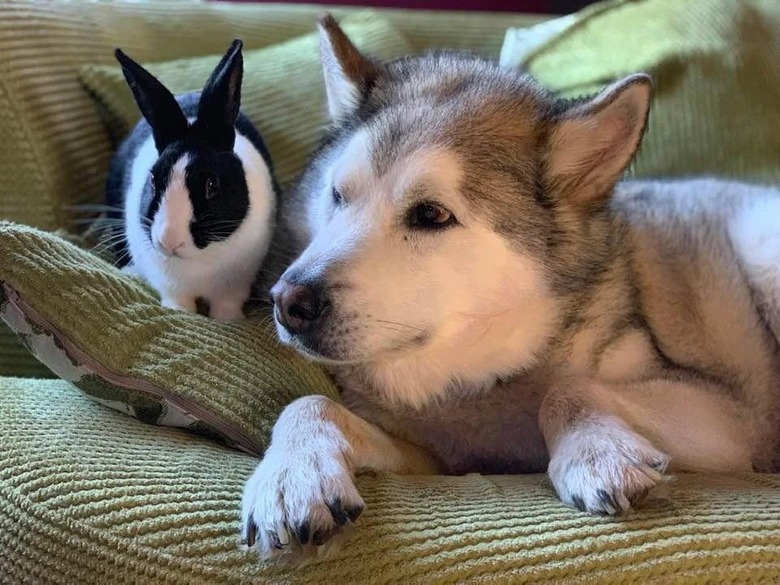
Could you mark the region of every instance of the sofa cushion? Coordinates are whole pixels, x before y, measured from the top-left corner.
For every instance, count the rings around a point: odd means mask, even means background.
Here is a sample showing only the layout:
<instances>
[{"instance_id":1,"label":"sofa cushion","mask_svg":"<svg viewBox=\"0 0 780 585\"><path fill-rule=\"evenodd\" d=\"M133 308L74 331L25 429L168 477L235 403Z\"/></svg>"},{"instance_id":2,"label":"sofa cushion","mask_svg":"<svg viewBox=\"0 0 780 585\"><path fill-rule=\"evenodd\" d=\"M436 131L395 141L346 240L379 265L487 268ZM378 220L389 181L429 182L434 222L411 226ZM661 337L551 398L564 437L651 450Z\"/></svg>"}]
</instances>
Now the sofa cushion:
<instances>
[{"instance_id":1,"label":"sofa cushion","mask_svg":"<svg viewBox=\"0 0 780 585\"><path fill-rule=\"evenodd\" d=\"M244 52L244 75L242 89L242 110L257 127L266 142L273 160L278 179L284 185L301 169L307 156L317 143L327 122L320 63L318 35L313 33L273 46ZM141 116L119 66L87 65L80 70L81 80L100 105L107 126L117 142L127 134ZM383 17L369 9L347 17L342 23L345 31L360 49L378 58L389 59L409 53L411 49L404 37ZM175 94L198 90L202 88L222 55L214 55L144 65Z\"/></svg>"},{"instance_id":2,"label":"sofa cushion","mask_svg":"<svg viewBox=\"0 0 780 585\"><path fill-rule=\"evenodd\" d=\"M158 298L139 281L122 273L108 263L53 234L0 221L0 317L15 330L28 348L58 375L71 382L89 397L148 423L184 427L218 438L252 453L262 453L272 426L282 408L298 396L320 392L335 398L337 392L324 371L277 343L268 315L261 313L239 322L221 323L199 315L161 308Z\"/></svg>"},{"instance_id":3,"label":"sofa cushion","mask_svg":"<svg viewBox=\"0 0 780 585\"><path fill-rule=\"evenodd\" d=\"M569 97L592 93L618 78L639 71L649 72L654 80L653 102L646 135L631 171L636 176L653 177L711 174L764 182L780 183L780 3L775 0L698 0L692 3L675 0L610 0L587 9L577 16L538 25L536 38L527 30L508 30L502 55L503 66L524 66L546 86Z\"/></svg>"},{"instance_id":4,"label":"sofa cushion","mask_svg":"<svg viewBox=\"0 0 780 585\"><path fill-rule=\"evenodd\" d=\"M433 477L381 474L358 477L358 487L367 505L348 541L334 557L296 571L261 562L239 545L239 507L243 484L257 462L251 457L175 429L151 427L100 406L71 391L66 382L0 379L0 411L3 417L3 446L0 458L0 581L12 583L147 584L305 583L440 584L450 583L582 584L765 584L780 583L780 476L750 474L727 476L681 475L672 487L671 500L651 502L629 518L591 517L561 505L542 475Z\"/></svg>"}]
</instances>

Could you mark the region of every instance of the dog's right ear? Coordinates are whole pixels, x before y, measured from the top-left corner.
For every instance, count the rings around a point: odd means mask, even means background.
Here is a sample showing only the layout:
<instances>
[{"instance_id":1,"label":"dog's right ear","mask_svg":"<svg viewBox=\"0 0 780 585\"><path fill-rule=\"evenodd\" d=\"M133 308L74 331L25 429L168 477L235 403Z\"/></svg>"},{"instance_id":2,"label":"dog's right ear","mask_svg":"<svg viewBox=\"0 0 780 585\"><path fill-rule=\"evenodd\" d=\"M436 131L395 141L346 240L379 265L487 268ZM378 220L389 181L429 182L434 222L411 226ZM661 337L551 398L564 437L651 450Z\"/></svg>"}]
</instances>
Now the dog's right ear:
<instances>
[{"instance_id":1,"label":"dog's right ear","mask_svg":"<svg viewBox=\"0 0 780 585\"><path fill-rule=\"evenodd\" d=\"M615 184L637 150L646 126L650 101L651 81L648 75L636 74L613 83L594 98L567 111L555 121L550 135L547 162L547 170L563 196L580 205L587 205L601 202L610 195Z\"/></svg>"},{"instance_id":2,"label":"dog's right ear","mask_svg":"<svg viewBox=\"0 0 780 585\"><path fill-rule=\"evenodd\" d=\"M188 122L173 94L158 80L144 68L117 48L114 55L121 65L124 76L129 87L142 114L151 127L156 148L160 153L171 143L184 137L188 128Z\"/></svg>"},{"instance_id":3,"label":"dog's right ear","mask_svg":"<svg viewBox=\"0 0 780 585\"><path fill-rule=\"evenodd\" d=\"M360 53L340 27L334 17L329 14L324 14L317 19L320 35L320 50L326 90L329 114L333 121L343 120L356 111L377 73L375 65Z\"/></svg>"}]
</instances>

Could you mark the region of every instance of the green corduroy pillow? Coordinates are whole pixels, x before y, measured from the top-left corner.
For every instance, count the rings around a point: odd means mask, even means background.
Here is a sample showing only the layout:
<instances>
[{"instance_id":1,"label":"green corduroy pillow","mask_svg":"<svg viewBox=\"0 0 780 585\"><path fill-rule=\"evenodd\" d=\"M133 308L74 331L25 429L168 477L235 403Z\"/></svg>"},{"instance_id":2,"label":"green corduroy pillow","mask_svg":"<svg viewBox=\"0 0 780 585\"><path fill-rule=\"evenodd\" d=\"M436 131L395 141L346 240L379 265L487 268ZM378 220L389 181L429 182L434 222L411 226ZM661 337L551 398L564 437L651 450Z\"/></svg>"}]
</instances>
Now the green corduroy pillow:
<instances>
[{"instance_id":1,"label":"green corduroy pillow","mask_svg":"<svg viewBox=\"0 0 780 585\"><path fill-rule=\"evenodd\" d=\"M139 281L127 276L99 258L56 235L3 221L0 225L0 315L38 359L91 398L150 423L189 428L254 453L262 453L272 425L282 408L297 397L315 392L337 398L337 391L324 371L278 344L269 315L258 315L239 323L219 323L200 316L161 308L155 295ZM281 44L246 52L242 107L265 136L281 180L286 181L298 170L321 133L325 115L317 36L313 33ZM90 66L82 69L83 82L96 97L111 132L120 139L138 119L139 113L118 67ZM345 19L343 26L359 47L369 53L386 59L410 51L405 40L384 18L369 10ZM212 56L149 65L149 69L176 93L201 88L220 56Z\"/></svg>"},{"instance_id":2,"label":"green corduroy pillow","mask_svg":"<svg viewBox=\"0 0 780 585\"><path fill-rule=\"evenodd\" d=\"M244 75L242 89L242 110L257 127L266 142L272 156L278 179L284 185L301 169L308 154L321 137L323 128L327 121L319 54L318 36L313 33L270 47L244 52ZM119 141L141 117L119 67L93 65L83 67L80 72L82 82L98 103L111 134ZM406 40L385 18L368 9L348 17L341 22L344 30L361 50L377 58L386 59L408 54L411 50ZM144 65L174 93L182 93L202 88L221 56L211 56L148 64Z\"/></svg>"},{"instance_id":3,"label":"green corduroy pillow","mask_svg":"<svg viewBox=\"0 0 780 585\"><path fill-rule=\"evenodd\" d=\"M223 323L195 314L164 309L149 288L90 253L56 235L9 222L0 222L0 316L43 363L91 398L149 423L188 428L221 440L252 453L262 453L272 425L282 408L300 395L319 393L337 398L337 391L324 371L277 343L268 315L257 315L239 322Z\"/></svg>"},{"instance_id":4,"label":"green corduroy pillow","mask_svg":"<svg viewBox=\"0 0 780 585\"><path fill-rule=\"evenodd\" d=\"M709 174L773 183L780 182L780 5L777 0L698 0L692 3L678 0L612 0L594 5L578 14L527 29L511 29L507 34L501 58L503 66L523 66L546 86L569 97L591 93L626 75L644 70L654 78L653 102L646 134L631 172L637 176L658 177Z\"/></svg>"}]
</instances>

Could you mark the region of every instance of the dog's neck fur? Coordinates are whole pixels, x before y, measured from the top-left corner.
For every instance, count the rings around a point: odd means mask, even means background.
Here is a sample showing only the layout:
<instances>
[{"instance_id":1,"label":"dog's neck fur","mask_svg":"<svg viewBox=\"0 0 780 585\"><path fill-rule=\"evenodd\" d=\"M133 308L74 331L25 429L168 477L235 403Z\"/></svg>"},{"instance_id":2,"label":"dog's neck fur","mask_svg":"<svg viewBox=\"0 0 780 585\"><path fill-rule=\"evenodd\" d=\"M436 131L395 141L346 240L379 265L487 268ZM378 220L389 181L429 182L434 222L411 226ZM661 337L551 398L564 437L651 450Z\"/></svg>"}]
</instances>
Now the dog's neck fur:
<instances>
[{"instance_id":1,"label":"dog's neck fur","mask_svg":"<svg viewBox=\"0 0 780 585\"><path fill-rule=\"evenodd\" d=\"M604 271L569 288L570 292L557 297L519 300L517 310L510 310L488 317L480 315L463 323L457 331L447 331L441 342L435 338L427 346L368 363L333 368L333 372L341 387L360 394L362 399L394 406L405 406L420 409L432 401L440 401L470 393L488 391L498 383L529 375L546 377L545 372L590 374L600 367L600 356L632 329L635 299L630 283L630 259L622 222L609 213L607 218L599 218L601 235L589 252L610 258ZM556 253L572 256L573 252L562 246ZM599 338L603 331L613 332L609 338ZM527 320L529 313L538 316L532 323ZM581 261L583 251L579 251L577 260Z\"/></svg>"}]
</instances>

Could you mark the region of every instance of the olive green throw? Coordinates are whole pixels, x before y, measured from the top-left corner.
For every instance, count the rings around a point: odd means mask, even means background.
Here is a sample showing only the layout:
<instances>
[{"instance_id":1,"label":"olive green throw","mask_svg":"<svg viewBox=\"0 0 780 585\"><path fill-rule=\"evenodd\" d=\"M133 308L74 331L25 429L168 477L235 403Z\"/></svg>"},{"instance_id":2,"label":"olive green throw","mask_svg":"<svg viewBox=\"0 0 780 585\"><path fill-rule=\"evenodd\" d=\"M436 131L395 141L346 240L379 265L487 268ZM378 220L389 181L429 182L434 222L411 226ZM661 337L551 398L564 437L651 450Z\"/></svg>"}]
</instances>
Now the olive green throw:
<instances>
[{"instance_id":1,"label":"olive green throw","mask_svg":"<svg viewBox=\"0 0 780 585\"><path fill-rule=\"evenodd\" d=\"M178 430L150 426L96 405L75 393L64 382L0 379L0 414L3 418L3 447L0 451L0 582L62 585L85 584L163 584L167 585L293 583L348 585L394 584L423 585L471 583L656 585L749 583L770 585L780 583L780 477L763 475L721 477L681 476L673 486L673 500L653 502L630 519L590 517L561 505L542 476L405 477L386 475L360 477L358 484L367 506L349 540L332 559L295 571L264 564L239 546L238 509L243 482L253 469L254 459Z\"/></svg>"}]
</instances>

